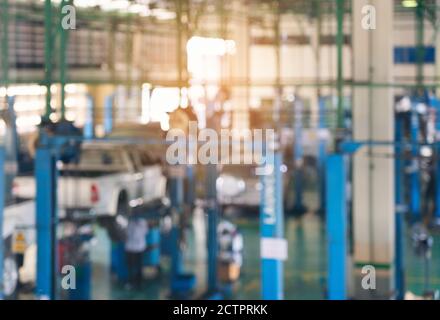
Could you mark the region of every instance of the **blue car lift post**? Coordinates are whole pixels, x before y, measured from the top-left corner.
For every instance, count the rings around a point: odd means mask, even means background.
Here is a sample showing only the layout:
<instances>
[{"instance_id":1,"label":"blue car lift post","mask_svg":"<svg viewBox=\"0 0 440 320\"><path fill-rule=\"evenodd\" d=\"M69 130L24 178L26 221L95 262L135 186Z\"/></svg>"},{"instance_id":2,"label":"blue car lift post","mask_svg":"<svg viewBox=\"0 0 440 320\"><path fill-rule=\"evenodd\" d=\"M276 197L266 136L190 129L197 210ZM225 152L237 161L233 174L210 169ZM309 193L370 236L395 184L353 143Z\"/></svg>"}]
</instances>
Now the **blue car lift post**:
<instances>
[{"instance_id":1,"label":"blue car lift post","mask_svg":"<svg viewBox=\"0 0 440 320\"><path fill-rule=\"evenodd\" d=\"M4 219L5 197L5 192L6 194L5 185L5 177L6 179L5 170L5 165L6 153L4 147L0 147L0 263L0 300L4 299L3 288L4 280L3 282L4 270L4 263L3 265L4 257L4 251L5 245L4 247L3 224Z\"/></svg>"},{"instance_id":2,"label":"blue car lift post","mask_svg":"<svg viewBox=\"0 0 440 320\"><path fill-rule=\"evenodd\" d=\"M361 142L349 141L341 143L339 150L341 153L332 155L327 158L327 183L327 222L328 244L328 298L332 300L342 300L347 299L347 282L346 278L347 254L347 201L345 187L347 177L346 162L343 154L354 154L358 149L364 145L374 146L375 145L394 145L396 154L396 236L395 259L396 269L395 280L397 292L396 299L402 299L404 294L404 271L403 250L404 246L403 235L404 224L403 213L407 210L404 203L403 178L403 172L404 162L402 154L406 146L410 146L411 150L414 150L414 146L418 148L418 141L412 141L408 144L404 143L403 138L403 118L399 115L396 119L396 141L392 142L373 142L369 141Z\"/></svg>"},{"instance_id":3,"label":"blue car lift post","mask_svg":"<svg viewBox=\"0 0 440 320\"><path fill-rule=\"evenodd\" d=\"M293 146L294 154L294 179L295 201L292 210L291 214L296 215L301 215L307 212L307 209L303 202L303 189L304 175L303 142L303 101L297 98L294 105L294 148Z\"/></svg>"},{"instance_id":4,"label":"blue car lift post","mask_svg":"<svg viewBox=\"0 0 440 320\"><path fill-rule=\"evenodd\" d=\"M435 127L436 135L435 140L437 144L434 154L434 159L433 164L434 162L436 168L435 173L435 184L436 182L435 191L435 211L433 225L438 228L440 225L440 144L439 146L440 138L440 100L435 98L431 98L431 105L435 110L436 116Z\"/></svg>"},{"instance_id":5,"label":"blue car lift post","mask_svg":"<svg viewBox=\"0 0 440 320\"><path fill-rule=\"evenodd\" d=\"M73 159L78 156L77 143L82 137L75 137L70 141L71 137L49 137L44 131L40 129L40 136L39 145L36 152L35 163L36 187L36 227L37 249L36 284L36 295L38 299L47 300L57 299L58 295L58 255L57 229L58 223L57 186L58 175L57 162L61 160ZM88 278L82 278L82 283L85 287L80 289L82 295L88 296L87 288L89 288L90 276L90 272Z\"/></svg>"},{"instance_id":6,"label":"blue car lift post","mask_svg":"<svg viewBox=\"0 0 440 320\"><path fill-rule=\"evenodd\" d=\"M207 164L206 169L207 197L206 209L208 222L207 235L208 272L207 275L207 292L204 296L205 299L212 300L219 300L223 298L223 296L219 289L218 272L217 264L218 246L217 228L218 222L218 217L219 211L218 209L216 183L217 179L217 165L213 164Z\"/></svg>"},{"instance_id":7,"label":"blue car lift post","mask_svg":"<svg viewBox=\"0 0 440 320\"><path fill-rule=\"evenodd\" d=\"M410 202L409 207L411 215L411 222L415 223L421 220L421 189L420 172L419 149L419 133L420 129L419 118L417 110L417 100L412 100L411 106L410 125L410 132L411 152L412 160L411 158L410 187Z\"/></svg>"},{"instance_id":8,"label":"blue car lift post","mask_svg":"<svg viewBox=\"0 0 440 320\"><path fill-rule=\"evenodd\" d=\"M328 254L328 284L327 289L328 299L333 300L345 300L347 297L347 281L346 277L347 259L347 218L346 178L347 173L345 161L345 156L340 154L329 155L327 159L326 176L327 191L326 205L326 210Z\"/></svg>"},{"instance_id":9,"label":"blue car lift post","mask_svg":"<svg viewBox=\"0 0 440 320\"><path fill-rule=\"evenodd\" d=\"M36 292L37 298L47 300L56 299L56 292L57 257L56 242L57 212L57 179L58 171L56 167L58 156L56 152L47 144L42 144L37 148L35 162L36 186L36 220L37 242L37 261Z\"/></svg>"},{"instance_id":10,"label":"blue car lift post","mask_svg":"<svg viewBox=\"0 0 440 320\"><path fill-rule=\"evenodd\" d=\"M262 298L265 300L282 300L284 297L284 271L283 262L287 257L287 243L284 237L284 218L282 193L282 173L280 169L282 162L282 152L276 151L273 158L266 156L265 173L261 178L262 182L261 200L260 211L261 244L261 278Z\"/></svg>"},{"instance_id":11,"label":"blue car lift post","mask_svg":"<svg viewBox=\"0 0 440 320\"><path fill-rule=\"evenodd\" d=\"M403 151L402 145L404 137L404 119L402 114L396 113L395 122L395 139L396 143L395 150L395 197L396 209L395 222L396 226L395 239L396 246L395 257L395 264L396 266L395 271L396 299L400 300L404 300L405 288L404 265L404 233L405 221L404 216L406 209L404 193L404 181L403 172L404 168Z\"/></svg>"},{"instance_id":12,"label":"blue car lift post","mask_svg":"<svg viewBox=\"0 0 440 320\"><path fill-rule=\"evenodd\" d=\"M184 197L184 180L186 169L185 165L177 165L169 168L169 175L171 206L171 217L172 221L171 236L171 267L170 278L171 296L172 298L187 299L194 288L196 283L196 279L194 274L184 273L183 258L180 246L181 231L181 217L183 213Z\"/></svg>"}]
</instances>

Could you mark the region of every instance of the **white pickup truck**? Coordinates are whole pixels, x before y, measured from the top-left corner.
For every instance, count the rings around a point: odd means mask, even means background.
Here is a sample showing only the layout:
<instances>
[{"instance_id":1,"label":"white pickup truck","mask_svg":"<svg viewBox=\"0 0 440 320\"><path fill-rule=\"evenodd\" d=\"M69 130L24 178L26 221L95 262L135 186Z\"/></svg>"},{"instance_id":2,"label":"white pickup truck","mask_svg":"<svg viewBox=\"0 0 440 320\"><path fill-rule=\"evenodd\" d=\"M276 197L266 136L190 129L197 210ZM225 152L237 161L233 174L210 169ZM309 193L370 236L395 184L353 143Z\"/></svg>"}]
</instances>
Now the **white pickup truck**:
<instances>
[{"instance_id":1,"label":"white pickup truck","mask_svg":"<svg viewBox=\"0 0 440 320\"><path fill-rule=\"evenodd\" d=\"M108 230L111 238L117 238L120 227L126 222L124 218L129 214L132 208L140 206L159 205L166 196L166 181L160 162L153 158L146 147L134 146L111 142L86 142L82 144L79 162L75 164L63 164L59 165L58 194L59 218L78 219L96 219L104 225ZM27 198L35 198L35 177L16 177L14 184L14 195Z\"/></svg>"}]
</instances>

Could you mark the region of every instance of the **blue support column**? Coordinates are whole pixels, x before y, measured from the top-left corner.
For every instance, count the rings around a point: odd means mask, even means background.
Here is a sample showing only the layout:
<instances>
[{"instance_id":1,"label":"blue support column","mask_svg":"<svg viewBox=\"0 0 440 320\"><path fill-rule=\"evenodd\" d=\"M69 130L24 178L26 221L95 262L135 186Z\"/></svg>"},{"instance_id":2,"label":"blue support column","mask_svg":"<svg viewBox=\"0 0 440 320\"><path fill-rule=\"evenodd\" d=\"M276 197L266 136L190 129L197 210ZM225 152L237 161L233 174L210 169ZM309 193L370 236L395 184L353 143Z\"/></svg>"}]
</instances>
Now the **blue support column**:
<instances>
[{"instance_id":1,"label":"blue support column","mask_svg":"<svg viewBox=\"0 0 440 320\"><path fill-rule=\"evenodd\" d=\"M4 251L5 245L4 247L3 224L4 218L5 196L5 177L6 179L5 172L5 163L6 153L3 147L0 150L0 241L0 298L1 301L4 297L3 290L4 278L3 280L4 270Z\"/></svg>"},{"instance_id":2,"label":"blue support column","mask_svg":"<svg viewBox=\"0 0 440 320\"><path fill-rule=\"evenodd\" d=\"M184 197L184 190L183 179L185 175L185 166L174 166L170 172L170 186L171 210L173 225L171 231L171 289L171 296L176 298L183 299L190 298L190 294L196 285L196 278L194 274L190 273L184 273L183 257L180 245L181 232L184 232L181 222L181 218L183 213Z\"/></svg>"},{"instance_id":3,"label":"blue support column","mask_svg":"<svg viewBox=\"0 0 440 320\"><path fill-rule=\"evenodd\" d=\"M327 210L326 214L327 218L328 252L328 298L331 300L345 300L347 297L347 209L346 188L346 169L344 155L335 154L328 157L327 162L326 180L327 186Z\"/></svg>"},{"instance_id":4,"label":"blue support column","mask_svg":"<svg viewBox=\"0 0 440 320\"><path fill-rule=\"evenodd\" d=\"M170 186L171 208L173 216L173 225L171 231L172 244L171 263L171 281L180 275L183 271L183 263L182 256L179 243L180 239L180 218L182 213L183 207L183 178L181 177L175 176L170 178Z\"/></svg>"},{"instance_id":5,"label":"blue support column","mask_svg":"<svg viewBox=\"0 0 440 320\"><path fill-rule=\"evenodd\" d=\"M106 135L111 133L113 129L113 107L114 95L110 95L105 98L104 107L104 122L103 120L104 126L104 132Z\"/></svg>"},{"instance_id":6,"label":"blue support column","mask_svg":"<svg viewBox=\"0 0 440 320\"><path fill-rule=\"evenodd\" d=\"M208 288L208 294L214 294L218 289L217 255L218 249L217 235L218 213L216 189L217 171L217 166L213 164L208 164L207 167L207 205L208 225L207 236L208 270L207 278Z\"/></svg>"},{"instance_id":7,"label":"blue support column","mask_svg":"<svg viewBox=\"0 0 440 320\"><path fill-rule=\"evenodd\" d=\"M262 185L260 214L261 234L261 276L262 298L266 300L282 300L284 297L284 273L283 262L286 258L287 252L287 244L284 238L284 224L282 176L280 168L282 164L282 153L276 152L274 158L267 157L266 169L272 168L272 170L266 170L267 174L262 176Z\"/></svg>"},{"instance_id":8,"label":"blue support column","mask_svg":"<svg viewBox=\"0 0 440 320\"><path fill-rule=\"evenodd\" d=\"M435 144L434 162L436 167L435 174L435 184L436 182L435 191L435 210L434 225L438 227L440 224L440 137L440 100L434 98L431 100L431 104L435 109L436 114L435 129L436 135L435 139L436 145Z\"/></svg>"},{"instance_id":9,"label":"blue support column","mask_svg":"<svg viewBox=\"0 0 440 320\"><path fill-rule=\"evenodd\" d=\"M56 251L56 236L57 202L56 204L57 181L56 158L48 147L41 147L37 149L35 163L36 185L36 221L37 243L37 257L36 294L39 299L55 299L56 285L55 286L57 268L56 265L57 258Z\"/></svg>"},{"instance_id":10,"label":"blue support column","mask_svg":"<svg viewBox=\"0 0 440 320\"><path fill-rule=\"evenodd\" d=\"M326 204L326 198L325 191L326 193L325 182L325 168L327 152L327 145L328 137L326 137L324 131L326 128L326 121L325 98L321 97L319 99L319 109L318 132L319 136L318 153L318 164L319 186L319 196L320 202L318 212L324 216Z\"/></svg>"},{"instance_id":11,"label":"blue support column","mask_svg":"<svg viewBox=\"0 0 440 320\"><path fill-rule=\"evenodd\" d=\"M87 100L86 113L85 122L83 135L84 133L84 138L89 139L90 139L94 138L95 134L94 109L94 103L93 98L91 95L87 95Z\"/></svg>"},{"instance_id":12,"label":"blue support column","mask_svg":"<svg viewBox=\"0 0 440 320\"><path fill-rule=\"evenodd\" d=\"M395 269L396 267L395 275L396 299L403 300L405 292L404 273L404 260L403 262L404 254L404 216L406 205L405 207L404 192L404 183L403 172L404 168L403 153L403 147L404 123L402 115L396 114L395 131L395 138L396 142L395 153L395 192L396 210L395 221L396 225L395 240Z\"/></svg>"},{"instance_id":13,"label":"blue support column","mask_svg":"<svg viewBox=\"0 0 440 320\"><path fill-rule=\"evenodd\" d=\"M416 222L420 221L421 217L421 191L420 174L419 151L419 133L420 129L419 118L417 110L417 105L413 101L411 109L411 127L410 131L411 141L411 153L412 157L411 162L410 185L410 211L412 215L412 222Z\"/></svg>"}]
</instances>

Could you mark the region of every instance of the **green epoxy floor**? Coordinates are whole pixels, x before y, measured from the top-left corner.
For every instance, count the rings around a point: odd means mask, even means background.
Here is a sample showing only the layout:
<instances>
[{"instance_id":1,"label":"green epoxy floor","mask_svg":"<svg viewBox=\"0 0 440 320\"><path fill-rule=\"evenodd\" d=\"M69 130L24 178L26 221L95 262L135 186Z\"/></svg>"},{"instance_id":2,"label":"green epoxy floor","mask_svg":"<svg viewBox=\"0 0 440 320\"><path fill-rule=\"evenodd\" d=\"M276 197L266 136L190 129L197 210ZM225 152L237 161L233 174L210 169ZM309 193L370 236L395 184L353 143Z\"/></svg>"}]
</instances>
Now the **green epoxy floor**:
<instances>
[{"instance_id":1,"label":"green epoxy floor","mask_svg":"<svg viewBox=\"0 0 440 320\"><path fill-rule=\"evenodd\" d=\"M326 251L325 230L320 219L310 213L299 220L288 218L285 224L286 235L289 246L289 257L285 264L285 299L323 299L326 276ZM110 245L106 233L101 229L97 229L97 244L92 248L93 271L92 299L167 299L169 291L168 268L169 262L165 257L162 262L162 275L145 281L143 290L136 292L127 291L120 285L113 283L109 271ZM244 237L244 262L241 279L234 285L232 299L260 299L259 221L256 215L230 219L238 224ZM194 215L193 228L189 233L188 248L185 253L185 265L187 270L195 273L197 277L197 288L194 298L200 297L204 293L206 286L206 244L204 214L200 211L196 211ZM409 231L406 237L405 254L407 271L406 278L408 289L418 295L422 293L424 284L423 261L414 255L411 244ZM431 284L436 289L440 289L440 235L434 235L434 247L431 268Z\"/></svg>"}]
</instances>

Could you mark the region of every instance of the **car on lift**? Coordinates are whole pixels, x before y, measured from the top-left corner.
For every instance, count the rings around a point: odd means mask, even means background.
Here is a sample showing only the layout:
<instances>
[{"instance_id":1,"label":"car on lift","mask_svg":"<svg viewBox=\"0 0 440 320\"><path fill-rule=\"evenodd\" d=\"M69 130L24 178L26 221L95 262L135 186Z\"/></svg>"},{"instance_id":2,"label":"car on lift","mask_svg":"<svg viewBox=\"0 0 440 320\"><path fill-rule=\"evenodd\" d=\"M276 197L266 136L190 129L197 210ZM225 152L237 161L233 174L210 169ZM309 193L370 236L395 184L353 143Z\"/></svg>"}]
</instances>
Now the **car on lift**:
<instances>
[{"instance_id":1,"label":"car on lift","mask_svg":"<svg viewBox=\"0 0 440 320\"><path fill-rule=\"evenodd\" d=\"M109 235L112 240L120 240L124 235L124 230L127 223L127 218L134 209L142 206L146 208L161 206L166 196L166 180L160 160L149 154L147 146L143 147L115 142L91 142L82 143L79 162L66 164L60 163L59 168L58 189L57 198L59 209L59 219L76 220L82 220L95 219L108 230ZM35 177L28 176L26 177L17 177L14 188L16 195L29 198L35 196Z\"/></svg>"}]
</instances>

